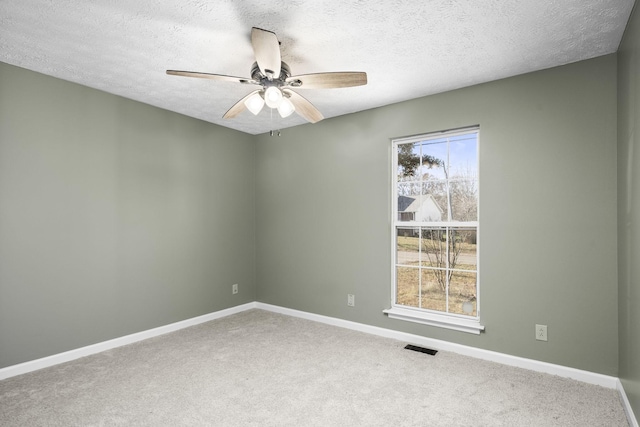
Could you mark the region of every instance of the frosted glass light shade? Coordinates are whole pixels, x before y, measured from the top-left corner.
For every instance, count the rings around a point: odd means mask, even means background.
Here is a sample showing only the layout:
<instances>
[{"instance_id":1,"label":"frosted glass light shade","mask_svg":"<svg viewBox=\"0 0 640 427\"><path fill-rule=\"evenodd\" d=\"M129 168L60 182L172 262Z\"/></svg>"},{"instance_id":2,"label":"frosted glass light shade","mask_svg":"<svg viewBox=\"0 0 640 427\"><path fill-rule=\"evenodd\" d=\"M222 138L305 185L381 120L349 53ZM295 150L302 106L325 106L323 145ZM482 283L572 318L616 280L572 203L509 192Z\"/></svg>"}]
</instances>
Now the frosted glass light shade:
<instances>
[{"instance_id":1,"label":"frosted glass light shade","mask_svg":"<svg viewBox=\"0 0 640 427\"><path fill-rule=\"evenodd\" d=\"M245 101L245 105L249 111L255 115L257 115L262 109L265 103L265 102L260 93L256 92L250 97Z\"/></svg>"},{"instance_id":2,"label":"frosted glass light shade","mask_svg":"<svg viewBox=\"0 0 640 427\"><path fill-rule=\"evenodd\" d=\"M277 108L283 98L283 95L280 89L274 86L271 86L266 89L265 94L265 101L268 107L273 108Z\"/></svg>"},{"instance_id":3,"label":"frosted glass light shade","mask_svg":"<svg viewBox=\"0 0 640 427\"><path fill-rule=\"evenodd\" d=\"M289 116L295 111L295 107L291 101L287 98L283 97L281 101L277 107L279 113L282 118L285 118Z\"/></svg>"}]
</instances>

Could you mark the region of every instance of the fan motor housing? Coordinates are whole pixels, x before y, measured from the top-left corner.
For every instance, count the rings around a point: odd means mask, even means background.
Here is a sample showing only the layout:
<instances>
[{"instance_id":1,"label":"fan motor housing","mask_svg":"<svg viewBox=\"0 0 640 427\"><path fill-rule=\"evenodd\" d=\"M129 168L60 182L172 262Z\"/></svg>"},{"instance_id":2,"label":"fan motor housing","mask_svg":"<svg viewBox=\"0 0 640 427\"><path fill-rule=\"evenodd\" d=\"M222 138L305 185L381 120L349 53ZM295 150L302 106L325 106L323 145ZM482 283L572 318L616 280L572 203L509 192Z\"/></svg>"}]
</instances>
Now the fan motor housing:
<instances>
[{"instance_id":1,"label":"fan motor housing","mask_svg":"<svg viewBox=\"0 0 640 427\"><path fill-rule=\"evenodd\" d=\"M280 76L276 79L270 79L262 73L256 61L251 67L251 78L256 81L260 83L263 87L267 87L272 86L281 87L287 85L286 80L288 78L292 75L289 66L285 62L281 61L281 67Z\"/></svg>"}]
</instances>

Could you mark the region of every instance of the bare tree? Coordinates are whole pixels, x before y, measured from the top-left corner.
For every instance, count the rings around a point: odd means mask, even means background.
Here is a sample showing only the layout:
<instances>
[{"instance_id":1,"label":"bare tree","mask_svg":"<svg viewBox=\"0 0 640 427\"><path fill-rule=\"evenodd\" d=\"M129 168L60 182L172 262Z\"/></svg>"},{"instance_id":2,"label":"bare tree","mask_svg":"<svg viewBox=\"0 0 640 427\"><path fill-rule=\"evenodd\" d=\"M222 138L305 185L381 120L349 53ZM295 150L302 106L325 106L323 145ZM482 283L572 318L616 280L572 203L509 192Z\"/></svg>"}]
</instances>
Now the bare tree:
<instances>
[{"instance_id":1,"label":"bare tree","mask_svg":"<svg viewBox=\"0 0 640 427\"><path fill-rule=\"evenodd\" d=\"M453 270L458 264L460 255L465 243L472 243L472 230L449 228L444 228L423 229L421 236L421 249L427 258L433 274L441 290L445 291L448 283L450 283L453 274ZM440 165L443 169L445 181L440 181L438 185L431 184L431 190L439 190L437 199L447 204L447 220L472 221L477 220L477 180L471 171L467 170L450 177L449 171L443 161Z\"/></svg>"},{"instance_id":2,"label":"bare tree","mask_svg":"<svg viewBox=\"0 0 640 427\"><path fill-rule=\"evenodd\" d=\"M453 273L453 269L458 265L459 257L465 242L471 240L472 230L463 230L449 229L449 236L446 228L439 228L435 229L422 229L421 248L422 253L427 255L428 265L442 291L446 290L447 285L451 280Z\"/></svg>"}]
</instances>

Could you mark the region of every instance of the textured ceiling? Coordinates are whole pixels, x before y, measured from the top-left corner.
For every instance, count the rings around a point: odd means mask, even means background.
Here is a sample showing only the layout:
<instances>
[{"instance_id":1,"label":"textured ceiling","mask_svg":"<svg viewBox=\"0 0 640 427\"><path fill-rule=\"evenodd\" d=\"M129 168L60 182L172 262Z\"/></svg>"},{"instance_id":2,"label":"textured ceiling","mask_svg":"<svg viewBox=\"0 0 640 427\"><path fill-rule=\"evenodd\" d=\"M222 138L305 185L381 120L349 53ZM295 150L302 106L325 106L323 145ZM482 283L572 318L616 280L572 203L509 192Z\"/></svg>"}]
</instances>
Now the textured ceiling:
<instances>
[{"instance_id":1,"label":"textured ceiling","mask_svg":"<svg viewBox=\"0 0 640 427\"><path fill-rule=\"evenodd\" d=\"M177 0L0 0L0 61L56 77L245 132L255 134L307 123L297 114L283 120L266 107L257 117L246 111L233 119L223 120L222 115L254 86L165 75L165 69L180 69L248 77L254 59L249 37L253 25L276 33L281 43L282 58L295 74L336 71L366 71L369 77L366 87L301 91L327 118L616 52L633 6L634 0L355 0L270 0L239 0L231 1Z\"/></svg>"}]
</instances>

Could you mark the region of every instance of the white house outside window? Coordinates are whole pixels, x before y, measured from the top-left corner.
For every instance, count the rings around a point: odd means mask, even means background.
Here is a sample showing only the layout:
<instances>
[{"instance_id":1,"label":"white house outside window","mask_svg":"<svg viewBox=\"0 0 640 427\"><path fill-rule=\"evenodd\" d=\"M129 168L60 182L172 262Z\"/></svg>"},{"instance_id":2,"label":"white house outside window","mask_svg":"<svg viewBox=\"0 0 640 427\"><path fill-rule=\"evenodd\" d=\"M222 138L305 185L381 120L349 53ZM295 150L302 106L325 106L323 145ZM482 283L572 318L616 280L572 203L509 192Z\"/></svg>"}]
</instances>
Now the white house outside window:
<instances>
[{"instance_id":1,"label":"white house outside window","mask_svg":"<svg viewBox=\"0 0 640 427\"><path fill-rule=\"evenodd\" d=\"M393 234L393 307L386 313L392 317L477 333L484 328L479 323L478 246L478 159L479 127L435 133L393 140Z\"/></svg>"}]
</instances>

